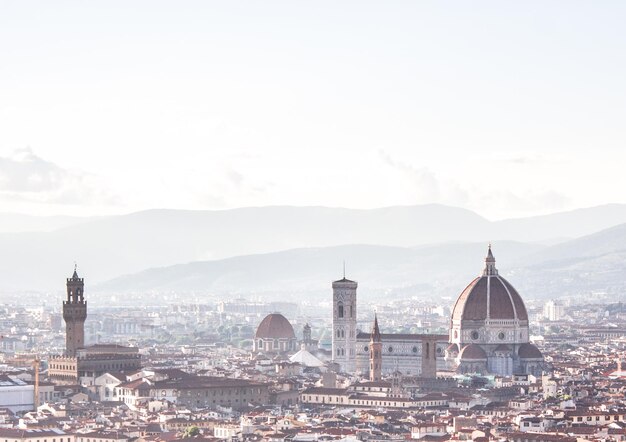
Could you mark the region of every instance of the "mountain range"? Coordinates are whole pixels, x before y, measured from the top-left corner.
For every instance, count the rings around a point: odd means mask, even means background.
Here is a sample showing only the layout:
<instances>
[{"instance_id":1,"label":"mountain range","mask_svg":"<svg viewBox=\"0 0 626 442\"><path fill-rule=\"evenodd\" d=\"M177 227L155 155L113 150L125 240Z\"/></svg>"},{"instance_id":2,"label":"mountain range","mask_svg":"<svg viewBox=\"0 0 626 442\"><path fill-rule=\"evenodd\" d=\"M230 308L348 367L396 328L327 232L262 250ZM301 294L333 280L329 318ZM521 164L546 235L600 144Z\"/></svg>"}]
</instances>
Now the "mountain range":
<instances>
[{"instance_id":1,"label":"mountain range","mask_svg":"<svg viewBox=\"0 0 626 442\"><path fill-rule=\"evenodd\" d=\"M347 261L348 269L375 290L392 287L400 289L426 292L445 283L462 283L479 271L487 242L494 241L495 252L504 270L525 275L536 265L576 268L571 259L578 259L578 264L604 256L616 258L626 247L626 235L623 226L609 228L626 222L626 205L609 205L542 216L496 221L490 221L469 210L439 205L421 205L364 210L318 207L266 207L213 211L151 210L116 216L60 219L61 228L48 229L45 222L31 221L32 231L3 231L0 235L0 290L7 292L26 290L54 291L63 289L63 279L71 274L74 261L93 289L108 291L143 290L193 290L271 293L316 291L337 276L343 260ZM0 225L6 228L18 218L3 223L0 214Z\"/></svg>"},{"instance_id":2,"label":"mountain range","mask_svg":"<svg viewBox=\"0 0 626 442\"><path fill-rule=\"evenodd\" d=\"M304 248L272 253L251 255L211 261L203 261L151 269L117 278L97 286L97 290L108 292L146 292L203 291L219 295L253 295L265 298L298 301L304 299L321 299L328 294L331 280L342 278L341 265L343 259L348 263L348 277L360 281L360 294L373 299L381 296L454 297L482 270L486 247L485 243L448 243L407 248L369 245L349 245L319 248ZM620 296L626 287L626 223L591 235L550 246L499 240L493 247L500 273L511 281L526 298L546 298L590 295L594 293Z\"/></svg>"}]
</instances>

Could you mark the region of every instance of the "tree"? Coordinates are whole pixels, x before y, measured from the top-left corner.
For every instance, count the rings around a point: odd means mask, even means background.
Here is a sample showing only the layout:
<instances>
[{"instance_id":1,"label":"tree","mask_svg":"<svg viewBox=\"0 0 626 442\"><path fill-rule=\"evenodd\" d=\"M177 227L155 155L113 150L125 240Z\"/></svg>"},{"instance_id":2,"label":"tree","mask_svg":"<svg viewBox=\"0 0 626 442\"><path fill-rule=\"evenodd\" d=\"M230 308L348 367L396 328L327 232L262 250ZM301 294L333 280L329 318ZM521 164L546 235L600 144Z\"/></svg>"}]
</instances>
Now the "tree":
<instances>
[{"instance_id":1,"label":"tree","mask_svg":"<svg viewBox=\"0 0 626 442\"><path fill-rule=\"evenodd\" d=\"M194 437L200 434L200 429L196 426L191 426L187 427L183 434L184 439L185 438L189 438Z\"/></svg>"}]
</instances>

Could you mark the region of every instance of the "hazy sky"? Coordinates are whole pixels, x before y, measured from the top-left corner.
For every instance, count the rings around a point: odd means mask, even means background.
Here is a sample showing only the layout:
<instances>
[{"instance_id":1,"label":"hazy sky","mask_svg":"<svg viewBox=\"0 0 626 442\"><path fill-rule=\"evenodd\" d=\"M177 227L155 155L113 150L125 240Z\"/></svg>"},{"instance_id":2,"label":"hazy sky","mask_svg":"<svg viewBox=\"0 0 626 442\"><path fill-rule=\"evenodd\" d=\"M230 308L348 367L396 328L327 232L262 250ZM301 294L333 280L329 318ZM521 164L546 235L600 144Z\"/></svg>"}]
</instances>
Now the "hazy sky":
<instances>
[{"instance_id":1,"label":"hazy sky","mask_svg":"<svg viewBox=\"0 0 626 442\"><path fill-rule=\"evenodd\" d=\"M467 207L491 218L529 215L610 202L626 203L626 121L626 3L582 1L305 1L56 1L0 0L0 210L39 214L105 214L157 207L203 209L282 204L343 206L365 208L401 204L440 203Z\"/></svg>"}]
</instances>

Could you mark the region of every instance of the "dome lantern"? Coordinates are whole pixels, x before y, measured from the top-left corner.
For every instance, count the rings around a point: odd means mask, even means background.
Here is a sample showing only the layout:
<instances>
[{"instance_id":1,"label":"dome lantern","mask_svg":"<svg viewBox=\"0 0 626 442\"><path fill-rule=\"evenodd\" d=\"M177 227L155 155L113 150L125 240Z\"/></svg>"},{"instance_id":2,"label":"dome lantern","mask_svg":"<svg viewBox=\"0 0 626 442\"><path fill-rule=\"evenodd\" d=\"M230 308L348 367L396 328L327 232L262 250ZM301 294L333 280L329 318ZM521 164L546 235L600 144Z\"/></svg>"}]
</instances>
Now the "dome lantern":
<instances>
[{"instance_id":1,"label":"dome lantern","mask_svg":"<svg viewBox=\"0 0 626 442\"><path fill-rule=\"evenodd\" d=\"M483 271L483 275L486 276L494 276L498 275L498 272L495 266L495 258L492 253L491 246L491 242L488 247L488 250L487 255L485 259L485 267Z\"/></svg>"}]
</instances>

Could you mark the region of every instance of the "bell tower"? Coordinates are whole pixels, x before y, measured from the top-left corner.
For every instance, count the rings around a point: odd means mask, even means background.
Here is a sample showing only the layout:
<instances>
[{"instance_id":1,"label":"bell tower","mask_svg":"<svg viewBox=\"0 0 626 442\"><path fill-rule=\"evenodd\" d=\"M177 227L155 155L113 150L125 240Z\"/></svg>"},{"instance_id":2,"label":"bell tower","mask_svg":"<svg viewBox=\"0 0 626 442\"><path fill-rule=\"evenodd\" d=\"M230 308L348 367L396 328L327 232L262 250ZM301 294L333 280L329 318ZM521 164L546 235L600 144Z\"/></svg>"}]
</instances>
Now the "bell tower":
<instances>
[{"instance_id":1,"label":"bell tower","mask_svg":"<svg viewBox=\"0 0 626 442\"><path fill-rule=\"evenodd\" d=\"M67 278L66 286L67 288L67 299L63 303L63 317L66 324L66 356L75 357L77 349L84 347L84 325L87 315L87 303L84 299L84 279L79 277L77 273L76 264L71 278Z\"/></svg>"},{"instance_id":2,"label":"bell tower","mask_svg":"<svg viewBox=\"0 0 626 442\"><path fill-rule=\"evenodd\" d=\"M333 296L333 316L332 327L333 331L332 346L333 361L339 364L341 371L348 373L354 373L356 370L356 353L357 315L356 294L358 283L345 278L345 273L343 279L332 282Z\"/></svg>"},{"instance_id":3,"label":"bell tower","mask_svg":"<svg viewBox=\"0 0 626 442\"><path fill-rule=\"evenodd\" d=\"M382 367L382 341L376 314L375 315L374 323L372 329L369 346L370 362L369 379L373 382L381 381Z\"/></svg>"}]
</instances>

